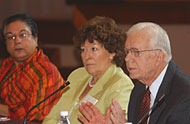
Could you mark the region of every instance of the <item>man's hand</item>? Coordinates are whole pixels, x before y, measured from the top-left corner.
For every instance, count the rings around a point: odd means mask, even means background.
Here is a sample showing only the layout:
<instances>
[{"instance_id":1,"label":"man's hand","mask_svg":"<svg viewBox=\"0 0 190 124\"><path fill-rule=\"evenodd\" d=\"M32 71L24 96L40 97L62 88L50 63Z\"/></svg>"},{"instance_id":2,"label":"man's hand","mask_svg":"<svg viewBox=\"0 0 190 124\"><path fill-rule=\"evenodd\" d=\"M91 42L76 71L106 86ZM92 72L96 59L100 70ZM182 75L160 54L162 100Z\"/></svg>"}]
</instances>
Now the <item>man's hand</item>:
<instances>
[{"instance_id":1,"label":"man's hand","mask_svg":"<svg viewBox=\"0 0 190 124\"><path fill-rule=\"evenodd\" d=\"M81 103L81 106L80 104L79 109L84 116L83 118L81 115L78 115L78 119L84 123L85 124L112 124L110 117L110 107L108 108L106 112L106 116L103 115L98 109L98 108L91 103L89 102L85 103Z\"/></svg>"}]
</instances>

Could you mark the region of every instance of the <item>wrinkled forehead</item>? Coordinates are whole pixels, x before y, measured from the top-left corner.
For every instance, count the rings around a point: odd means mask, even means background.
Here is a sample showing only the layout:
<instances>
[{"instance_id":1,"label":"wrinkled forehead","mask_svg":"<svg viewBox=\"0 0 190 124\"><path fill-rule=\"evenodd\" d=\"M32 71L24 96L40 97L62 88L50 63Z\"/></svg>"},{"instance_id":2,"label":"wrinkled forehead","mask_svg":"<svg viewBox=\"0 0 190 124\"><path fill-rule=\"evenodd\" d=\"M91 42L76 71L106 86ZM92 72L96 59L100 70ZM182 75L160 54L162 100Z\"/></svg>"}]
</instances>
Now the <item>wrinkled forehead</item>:
<instances>
[{"instance_id":1,"label":"wrinkled forehead","mask_svg":"<svg viewBox=\"0 0 190 124\"><path fill-rule=\"evenodd\" d=\"M142 49L146 49L151 47L150 45L151 37L150 33L149 33L145 31L141 30L141 31L134 32L127 35L126 44L125 42L125 47L129 49L133 48Z\"/></svg>"}]
</instances>

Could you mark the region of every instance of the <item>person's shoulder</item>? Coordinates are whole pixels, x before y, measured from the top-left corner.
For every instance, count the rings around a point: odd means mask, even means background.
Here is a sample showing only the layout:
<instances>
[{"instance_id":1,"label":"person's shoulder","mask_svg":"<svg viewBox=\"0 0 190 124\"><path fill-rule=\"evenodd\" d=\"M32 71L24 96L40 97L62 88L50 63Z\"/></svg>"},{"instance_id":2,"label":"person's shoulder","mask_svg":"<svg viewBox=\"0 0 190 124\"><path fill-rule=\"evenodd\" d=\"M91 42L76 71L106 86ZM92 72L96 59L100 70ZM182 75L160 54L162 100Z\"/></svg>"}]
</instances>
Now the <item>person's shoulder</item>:
<instances>
[{"instance_id":1,"label":"person's shoulder","mask_svg":"<svg viewBox=\"0 0 190 124\"><path fill-rule=\"evenodd\" d=\"M9 58L5 58L1 60L0 67L0 73L4 73L5 71L5 70L9 69L14 65L14 61L12 57L7 57Z\"/></svg>"},{"instance_id":2,"label":"person's shoulder","mask_svg":"<svg viewBox=\"0 0 190 124\"><path fill-rule=\"evenodd\" d=\"M190 80L189 76L186 75L178 66L172 59L169 63L169 66L168 67L164 78L168 80L168 81L171 80L170 82L173 82L173 85L177 83L177 85L190 85L190 81L189 78Z\"/></svg>"},{"instance_id":3,"label":"person's shoulder","mask_svg":"<svg viewBox=\"0 0 190 124\"><path fill-rule=\"evenodd\" d=\"M131 81L132 82L129 76L124 72L122 68L118 67L117 68L116 75L120 77L120 79L125 80Z\"/></svg>"},{"instance_id":4,"label":"person's shoulder","mask_svg":"<svg viewBox=\"0 0 190 124\"><path fill-rule=\"evenodd\" d=\"M175 83L173 83L175 86L176 87L179 89L184 89L182 90L185 96L185 93L187 96L187 93L190 97L190 80L189 76L186 75L186 74L179 72L177 73L176 73L173 79L173 82Z\"/></svg>"},{"instance_id":5,"label":"person's shoulder","mask_svg":"<svg viewBox=\"0 0 190 124\"><path fill-rule=\"evenodd\" d=\"M121 69L123 68L117 67L117 70L115 74L112 78L117 78L117 83L114 84L117 85L122 85L120 84L125 85L128 87L133 87L134 85L132 81L128 75Z\"/></svg>"},{"instance_id":6,"label":"person's shoulder","mask_svg":"<svg viewBox=\"0 0 190 124\"><path fill-rule=\"evenodd\" d=\"M0 61L0 65L3 66L8 66L13 60L13 58L11 57L7 57L9 58L5 58Z\"/></svg>"},{"instance_id":7,"label":"person's shoulder","mask_svg":"<svg viewBox=\"0 0 190 124\"><path fill-rule=\"evenodd\" d=\"M171 70L169 71L173 70L172 73L166 74L167 78L166 76L166 79L169 79L171 83L170 86L171 84L171 91L176 92L178 93L176 95L183 97L188 96L190 96L190 79L188 75L186 75L174 62L173 66L174 64L173 68L168 69ZM174 92L173 94L175 94Z\"/></svg>"},{"instance_id":8,"label":"person's shoulder","mask_svg":"<svg viewBox=\"0 0 190 124\"><path fill-rule=\"evenodd\" d=\"M37 65L39 65L45 70L49 73L56 72L58 72L58 69L56 65L51 62L47 55L46 56L40 48L38 55L38 58L36 62Z\"/></svg>"},{"instance_id":9,"label":"person's shoulder","mask_svg":"<svg viewBox=\"0 0 190 124\"><path fill-rule=\"evenodd\" d=\"M72 71L68 77L68 78L72 78L70 77L75 78L81 78L82 76L89 75L85 68L86 67L80 67Z\"/></svg>"},{"instance_id":10,"label":"person's shoulder","mask_svg":"<svg viewBox=\"0 0 190 124\"><path fill-rule=\"evenodd\" d=\"M87 77L88 79L89 74L84 67L80 67L76 69L70 73L67 79L67 81L70 81L71 85L69 86L73 87L74 86L75 88L76 85L80 85L81 81L82 83Z\"/></svg>"},{"instance_id":11,"label":"person's shoulder","mask_svg":"<svg viewBox=\"0 0 190 124\"><path fill-rule=\"evenodd\" d=\"M40 63L39 61L38 65L39 63L42 69L43 67L43 70L47 72L48 76L49 74L53 74L60 73L57 67L58 66L56 66L51 62L48 60L44 60L44 61Z\"/></svg>"},{"instance_id":12,"label":"person's shoulder","mask_svg":"<svg viewBox=\"0 0 190 124\"><path fill-rule=\"evenodd\" d=\"M184 85L188 88L190 88L190 77L183 72L178 66L176 66L176 70L173 76L173 80L174 82L178 82L180 86L181 85Z\"/></svg>"}]
</instances>

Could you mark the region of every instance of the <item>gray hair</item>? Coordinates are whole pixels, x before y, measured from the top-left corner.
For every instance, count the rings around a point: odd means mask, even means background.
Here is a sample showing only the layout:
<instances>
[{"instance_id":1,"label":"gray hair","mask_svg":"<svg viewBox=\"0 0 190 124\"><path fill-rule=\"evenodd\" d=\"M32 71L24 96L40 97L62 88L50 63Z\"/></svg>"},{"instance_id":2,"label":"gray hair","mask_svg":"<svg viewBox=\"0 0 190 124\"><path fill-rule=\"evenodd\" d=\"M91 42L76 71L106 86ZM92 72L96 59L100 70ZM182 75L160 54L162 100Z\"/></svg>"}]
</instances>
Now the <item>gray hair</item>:
<instances>
[{"instance_id":1,"label":"gray hair","mask_svg":"<svg viewBox=\"0 0 190 124\"><path fill-rule=\"evenodd\" d=\"M156 49L160 49L165 53L166 57L165 61L168 62L171 60L172 56L170 42L167 32L160 26L157 24L150 22L141 22L139 23L138 23L134 25L127 31L127 35L131 34L131 33L139 31L145 29L146 32L150 34L151 37L152 35L151 42L150 41L151 45L151 46L155 48Z\"/></svg>"}]
</instances>

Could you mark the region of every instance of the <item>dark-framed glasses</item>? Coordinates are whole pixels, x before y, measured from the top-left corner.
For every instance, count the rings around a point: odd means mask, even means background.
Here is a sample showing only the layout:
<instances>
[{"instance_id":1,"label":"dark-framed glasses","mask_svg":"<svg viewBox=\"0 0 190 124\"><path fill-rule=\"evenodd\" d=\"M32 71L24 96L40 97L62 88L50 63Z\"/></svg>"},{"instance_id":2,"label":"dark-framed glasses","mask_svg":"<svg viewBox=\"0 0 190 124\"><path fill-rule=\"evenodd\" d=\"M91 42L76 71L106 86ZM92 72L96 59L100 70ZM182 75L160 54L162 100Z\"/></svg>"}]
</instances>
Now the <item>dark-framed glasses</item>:
<instances>
[{"instance_id":1,"label":"dark-framed glasses","mask_svg":"<svg viewBox=\"0 0 190 124\"><path fill-rule=\"evenodd\" d=\"M156 51L161 49L157 49L143 50L139 50L135 48L128 49L126 48L123 50L125 50L125 54L128 55L130 52L131 54L132 55L136 57L139 57L142 52Z\"/></svg>"},{"instance_id":2,"label":"dark-framed glasses","mask_svg":"<svg viewBox=\"0 0 190 124\"><path fill-rule=\"evenodd\" d=\"M6 41L13 41L17 39L15 38L18 38L22 40L22 39L26 39L30 37L31 35L31 33L27 31L23 31L18 34L19 35L7 34L6 37L5 35Z\"/></svg>"}]
</instances>

